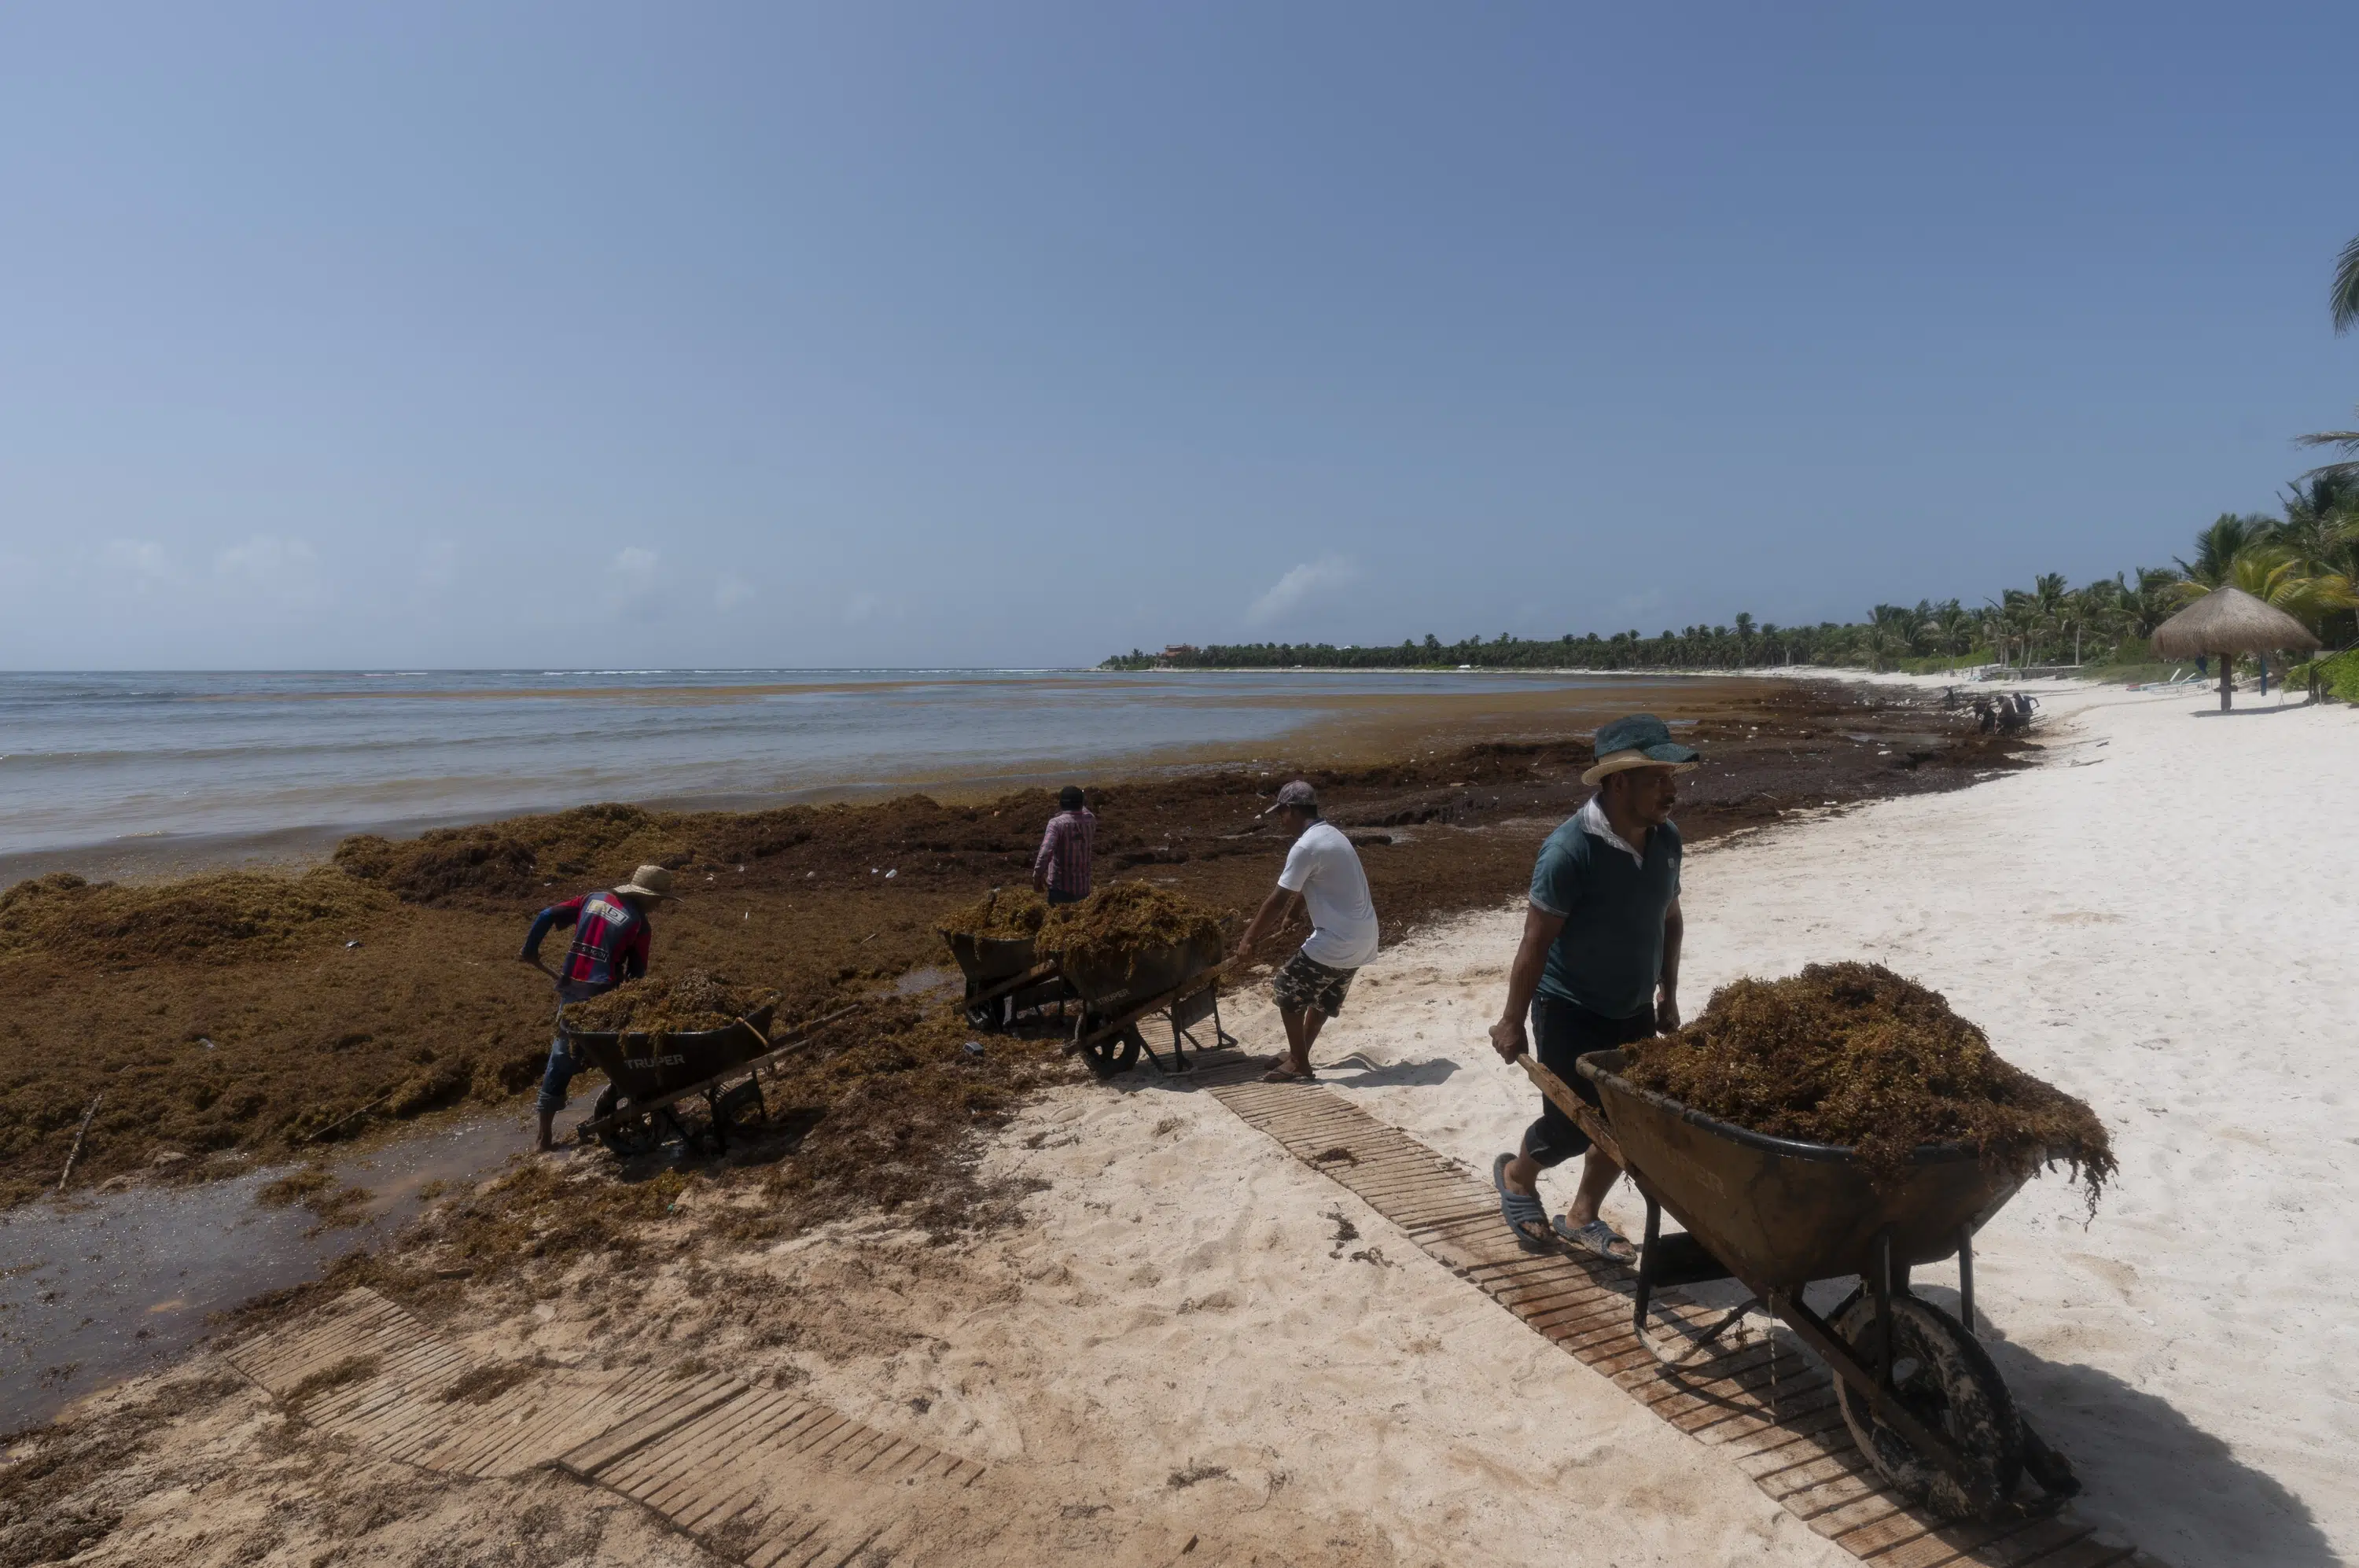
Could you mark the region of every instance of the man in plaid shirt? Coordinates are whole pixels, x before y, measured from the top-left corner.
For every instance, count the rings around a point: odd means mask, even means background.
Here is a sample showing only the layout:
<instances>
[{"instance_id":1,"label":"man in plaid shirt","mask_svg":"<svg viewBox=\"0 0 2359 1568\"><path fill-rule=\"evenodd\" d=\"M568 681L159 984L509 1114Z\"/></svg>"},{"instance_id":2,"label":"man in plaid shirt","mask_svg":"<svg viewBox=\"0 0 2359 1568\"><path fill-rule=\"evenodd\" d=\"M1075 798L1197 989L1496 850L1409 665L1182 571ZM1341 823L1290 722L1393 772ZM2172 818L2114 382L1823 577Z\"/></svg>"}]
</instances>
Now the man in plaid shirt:
<instances>
[{"instance_id":1,"label":"man in plaid shirt","mask_svg":"<svg viewBox=\"0 0 2359 1568\"><path fill-rule=\"evenodd\" d=\"M1032 869L1032 885L1052 905L1073 903L1085 898L1090 893L1095 816L1086 808L1083 789L1068 785L1060 791L1060 811L1048 825Z\"/></svg>"},{"instance_id":2,"label":"man in plaid shirt","mask_svg":"<svg viewBox=\"0 0 2359 1568\"><path fill-rule=\"evenodd\" d=\"M528 931L519 958L550 975L557 985L558 1007L592 997L646 974L651 948L650 905L674 897L671 872L658 865L640 866L630 881L541 909ZM570 1083L583 1065L572 1053L561 1023L553 1041L538 1098L538 1149L544 1152L553 1149L553 1118L565 1103ZM576 934L560 968L551 969L540 956L540 947L552 928L571 927Z\"/></svg>"}]
</instances>

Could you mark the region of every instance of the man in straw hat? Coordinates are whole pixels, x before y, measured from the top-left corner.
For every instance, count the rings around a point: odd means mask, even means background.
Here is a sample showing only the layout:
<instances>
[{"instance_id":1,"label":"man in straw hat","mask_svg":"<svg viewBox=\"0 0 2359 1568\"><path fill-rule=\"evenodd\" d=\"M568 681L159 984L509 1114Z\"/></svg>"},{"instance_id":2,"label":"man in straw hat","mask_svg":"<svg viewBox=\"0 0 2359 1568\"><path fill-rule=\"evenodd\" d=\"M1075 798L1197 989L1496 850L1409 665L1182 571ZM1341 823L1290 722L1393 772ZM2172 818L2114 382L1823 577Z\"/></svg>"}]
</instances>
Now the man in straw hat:
<instances>
[{"instance_id":1,"label":"man in straw hat","mask_svg":"<svg viewBox=\"0 0 2359 1568\"><path fill-rule=\"evenodd\" d=\"M1312 785L1299 779L1284 785L1264 816L1275 814L1294 840L1276 885L1240 938L1235 953L1241 959L1268 932L1288 923L1298 902L1308 909L1311 934L1273 977L1273 993L1288 1039L1288 1057L1266 1073L1265 1083L1309 1082L1314 1077L1309 1053L1325 1020L1338 1015L1358 969L1373 960L1378 951L1378 926L1365 875L1348 836L1322 820Z\"/></svg>"},{"instance_id":2,"label":"man in straw hat","mask_svg":"<svg viewBox=\"0 0 2359 1568\"><path fill-rule=\"evenodd\" d=\"M1677 796L1674 776L1695 767L1699 753L1674 741L1661 719L1639 713L1607 724L1594 736L1594 764L1582 777L1597 793L1545 841L1533 871L1522 941L1512 966L1502 1018L1489 1031L1495 1050L1511 1064L1527 1051L1593 1105L1597 1091L1574 1067L1578 1057L1679 1028L1677 985L1683 927L1679 902L1682 840L1669 819ZM1570 1116L1544 1096L1539 1117L1527 1129L1517 1153L1498 1155L1493 1171L1504 1217L1527 1248L1549 1246L1551 1226L1535 1187L1539 1173L1585 1151L1587 1158L1576 1198L1553 1224L1553 1236L1580 1249L1626 1263L1636 1249L1599 1216L1598 1206L1620 1172ZM1527 1010L1537 1049L1527 1043Z\"/></svg>"},{"instance_id":3,"label":"man in straw hat","mask_svg":"<svg viewBox=\"0 0 2359 1568\"><path fill-rule=\"evenodd\" d=\"M630 880L607 890L593 891L541 909L528 931L519 958L549 975L556 983L558 1007L596 996L646 974L651 947L650 904L673 898L673 875L660 865L640 865ZM538 1101L539 1151L553 1149L553 1118L565 1103L571 1081L584 1065L573 1058L561 1025L554 1037ZM560 926L572 927L576 934L560 968L552 969L540 958L540 948L550 929Z\"/></svg>"}]
</instances>

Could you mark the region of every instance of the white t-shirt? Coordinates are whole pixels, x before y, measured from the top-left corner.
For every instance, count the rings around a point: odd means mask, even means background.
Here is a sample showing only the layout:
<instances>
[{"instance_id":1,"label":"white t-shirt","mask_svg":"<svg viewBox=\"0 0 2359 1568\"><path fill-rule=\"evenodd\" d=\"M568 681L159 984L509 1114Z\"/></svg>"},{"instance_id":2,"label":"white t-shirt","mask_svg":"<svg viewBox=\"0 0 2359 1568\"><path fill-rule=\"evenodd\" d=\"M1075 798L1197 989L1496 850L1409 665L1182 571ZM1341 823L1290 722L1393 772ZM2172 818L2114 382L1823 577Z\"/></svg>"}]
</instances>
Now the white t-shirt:
<instances>
[{"instance_id":1,"label":"white t-shirt","mask_svg":"<svg viewBox=\"0 0 2359 1568\"><path fill-rule=\"evenodd\" d=\"M1364 869L1347 836L1329 822L1313 822L1294 842L1277 880L1279 887L1302 894L1314 931L1300 951L1312 961L1333 968L1356 969L1374 960L1378 951L1378 926Z\"/></svg>"}]
</instances>

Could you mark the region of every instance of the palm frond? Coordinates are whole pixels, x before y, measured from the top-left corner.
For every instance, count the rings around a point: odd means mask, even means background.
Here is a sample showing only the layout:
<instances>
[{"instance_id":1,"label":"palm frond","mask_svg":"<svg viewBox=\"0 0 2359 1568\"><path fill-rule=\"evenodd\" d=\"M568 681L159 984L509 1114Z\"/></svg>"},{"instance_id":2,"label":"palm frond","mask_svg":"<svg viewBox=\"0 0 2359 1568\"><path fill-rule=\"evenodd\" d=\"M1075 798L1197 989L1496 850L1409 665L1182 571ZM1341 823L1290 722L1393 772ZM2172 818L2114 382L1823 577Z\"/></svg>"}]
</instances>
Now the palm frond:
<instances>
[{"instance_id":1,"label":"palm frond","mask_svg":"<svg viewBox=\"0 0 2359 1568\"><path fill-rule=\"evenodd\" d=\"M2355 237L2343 248L2338 258L2331 297L2331 310L2335 331L2339 335L2359 322L2359 237Z\"/></svg>"}]
</instances>

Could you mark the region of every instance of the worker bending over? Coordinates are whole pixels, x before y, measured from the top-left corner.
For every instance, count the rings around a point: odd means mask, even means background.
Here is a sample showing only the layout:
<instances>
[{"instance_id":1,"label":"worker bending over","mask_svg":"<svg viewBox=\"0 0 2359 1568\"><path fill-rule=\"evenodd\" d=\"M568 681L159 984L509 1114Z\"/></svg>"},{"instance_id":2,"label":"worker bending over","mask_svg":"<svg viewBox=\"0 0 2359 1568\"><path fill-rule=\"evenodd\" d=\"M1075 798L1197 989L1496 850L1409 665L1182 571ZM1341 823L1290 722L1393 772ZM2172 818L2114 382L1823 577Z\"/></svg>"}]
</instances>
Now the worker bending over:
<instances>
[{"instance_id":1,"label":"worker bending over","mask_svg":"<svg viewBox=\"0 0 2359 1568\"><path fill-rule=\"evenodd\" d=\"M571 1081L585 1065L573 1056L560 1019L565 1005L594 996L646 974L651 949L650 904L674 898L672 873L658 865L642 865L630 880L609 890L592 891L540 910L528 931L519 958L549 975L555 983L560 1018L538 1100L539 1151L553 1149L553 1118L565 1103ZM576 934L560 968L551 969L540 957L540 947L552 927L572 927Z\"/></svg>"}]
</instances>

